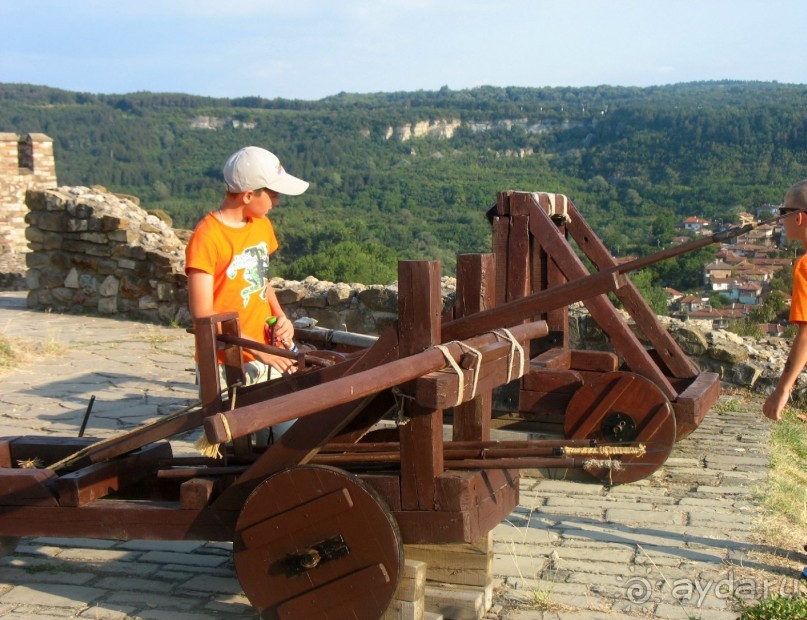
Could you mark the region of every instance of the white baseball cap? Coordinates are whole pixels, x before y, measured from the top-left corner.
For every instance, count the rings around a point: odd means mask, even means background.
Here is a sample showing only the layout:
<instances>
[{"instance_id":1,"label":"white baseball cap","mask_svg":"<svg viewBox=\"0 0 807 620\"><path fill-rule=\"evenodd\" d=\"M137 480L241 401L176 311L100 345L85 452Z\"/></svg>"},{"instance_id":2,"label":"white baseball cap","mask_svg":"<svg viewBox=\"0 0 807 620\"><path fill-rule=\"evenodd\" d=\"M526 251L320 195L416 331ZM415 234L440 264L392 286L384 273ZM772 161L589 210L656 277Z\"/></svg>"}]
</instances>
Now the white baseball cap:
<instances>
[{"instance_id":1,"label":"white baseball cap","mask_svg":"<svg viewBox=\"0 0 807 620\"><path fill-rule=\"evenodd\" d=\"M224 180L229 191L238 193L265 188L287 195L299 195L307 190L309 183L287 173L274 154L260 147L249 146L236 151L226 162L223 169Z\"/></svg>"}]
</instances>

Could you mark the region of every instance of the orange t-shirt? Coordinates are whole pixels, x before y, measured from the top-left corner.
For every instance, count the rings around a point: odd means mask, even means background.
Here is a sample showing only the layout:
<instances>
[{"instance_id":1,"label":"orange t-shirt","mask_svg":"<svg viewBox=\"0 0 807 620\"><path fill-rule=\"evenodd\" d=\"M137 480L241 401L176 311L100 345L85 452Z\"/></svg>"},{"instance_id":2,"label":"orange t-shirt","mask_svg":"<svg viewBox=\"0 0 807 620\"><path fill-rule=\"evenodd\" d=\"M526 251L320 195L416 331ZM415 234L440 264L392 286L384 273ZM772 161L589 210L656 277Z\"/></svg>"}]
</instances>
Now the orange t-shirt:
<instances>
[{"instance_id":1,"label":"orange t-shirt","mask_svg":"<svg viewBox=\"0 0 807 620\"><path fill-rule=\"evenodd\" d=\"M196 227L186 248L186 271L192 268L214 275L213 304L216 313L238 312L241 336L264 343L264 322L272 313L266 294L269 277L269 255L277 249L278 243L271 221L266 218L251 219L241 228L231 228L218 221L211 213L204 217ZM255 358L249 351L243 350L244 359L248 361Z\"/></svg>"},{"instance_id":2,"label":"orange t-shirt","mask_svg":"<svg viewBox=\"0 0 807 620\"><path fill-rule=\"evenodd\" d=\"M796 263L794 267L793 278L791 306L789 321L794 323L807 322L807 261L805 261L807 255L803 255Z\"/></svg>"}]
</instances>

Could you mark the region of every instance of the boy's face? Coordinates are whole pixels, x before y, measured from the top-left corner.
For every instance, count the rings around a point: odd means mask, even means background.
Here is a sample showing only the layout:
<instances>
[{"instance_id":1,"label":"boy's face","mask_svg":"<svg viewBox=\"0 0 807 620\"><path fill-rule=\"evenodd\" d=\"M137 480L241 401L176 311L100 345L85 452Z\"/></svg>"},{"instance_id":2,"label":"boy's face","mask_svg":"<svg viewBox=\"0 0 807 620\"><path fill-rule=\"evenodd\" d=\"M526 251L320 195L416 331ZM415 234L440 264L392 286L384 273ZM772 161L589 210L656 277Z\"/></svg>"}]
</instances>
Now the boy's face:
<instances>
[{"instance_id":1,"label":"boy's face","mask_svg":"<svg viewBox=\"0 0 807 620\"><path fill-rule=\"evenodd\" d=\"M266 189L246 193L245 200L245 214L251 217L256 218L265 217L274 207L279 205L280 201L280 194L272 190Z\"/></svg>"},{"instance_id":2,"label":"boy's face","mask_svg":"<svg viewBox=\"0 0 807 620\"><path fill-rule=\"evenodd\" d=\"M805 226L807 226L807 214L803 213L791 213L782 219L784 229L788 240L802 240L805 234ZM787 196L783 206L783 212L790 212L798 210L798 206Z\"/></svg>"}]
</instances>

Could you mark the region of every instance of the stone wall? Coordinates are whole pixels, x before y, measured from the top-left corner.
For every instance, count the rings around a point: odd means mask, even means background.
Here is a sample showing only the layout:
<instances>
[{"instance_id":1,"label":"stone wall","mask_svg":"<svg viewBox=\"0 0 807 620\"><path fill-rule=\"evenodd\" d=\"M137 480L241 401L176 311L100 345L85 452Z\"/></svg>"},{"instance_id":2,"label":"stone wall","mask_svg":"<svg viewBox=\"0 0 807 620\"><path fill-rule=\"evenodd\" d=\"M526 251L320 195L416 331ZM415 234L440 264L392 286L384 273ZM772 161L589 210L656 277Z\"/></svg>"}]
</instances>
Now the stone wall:
<instances>
[{"instance_id":1,"label":"stone wall","mask_svg":"<svg viewBox=\"0 0 807 620\"><path fill-rule=\"evenodd\" d=\"M62 311L98 313L159 322L189 323L187 307L187 285L184 273L184 245L171 228L157 217L148 214L129 199L118 197L100 188L63 187L53 190L29 191L26 199L28 207L26 236L31 250L27 255L28 306Z\"/></svg>"},{"instance_id":2,"label":"stone wall","mask_svg":"<svg viewBox=\"0 0 807 620\"><path fill-rule=\"evenodd\" d=\"M710 321L683 321L667 317L658 318L686 354L704 371L717 372L723 382L739 386L764 394L770 393L775 386L781 373L788 355L791 342L781 337L767 336L760 339L745 338L726 330L713 328ZM573 348L607 350L611 348L606 336L582 306L572 307L570 314L570 341ZM800 402L807 402L807 375L803 372L794 391L794 398ZM625 314L626 319L642 342L649 345L641 334Z\"/></svg>"},{"instance_id":3,"label":"stone wall","mask_svg":"<svg viewBox=\"0 0 807 620\"><path fill-rule=\"evenodd\" d=\"M25 201L26 192L30 190L56 188L57 181L52 139L43 134L34 133L23 136L13 133L0 133L0 254L21 254L28 251L25 235L25 216L27 212Z\"/></svg>"}]
</instances>

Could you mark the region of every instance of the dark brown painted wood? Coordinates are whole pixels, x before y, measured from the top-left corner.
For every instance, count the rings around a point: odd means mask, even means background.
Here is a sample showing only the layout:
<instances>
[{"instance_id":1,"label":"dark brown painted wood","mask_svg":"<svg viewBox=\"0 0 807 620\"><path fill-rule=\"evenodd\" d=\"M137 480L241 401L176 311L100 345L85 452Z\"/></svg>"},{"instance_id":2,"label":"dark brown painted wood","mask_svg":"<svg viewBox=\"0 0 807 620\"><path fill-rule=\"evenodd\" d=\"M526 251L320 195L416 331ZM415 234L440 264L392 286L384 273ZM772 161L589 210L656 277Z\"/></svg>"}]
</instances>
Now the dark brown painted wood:
<instances>
[{"instance_id":1,"label":"dark brown painted wood","mask_svg":"<svg viewBox=\"0 0 807 620\"><path fill-rule=\"evenodd\" d=\"M399 428L401 451L401 505L406 510L434 510L436 503L434 478L444 471L443 458L443 419L442 410L423 406L407 400L406 410L409 421ZM414 356L441 342L440 315L442 307L439 264L435 261L401 261L399 265L399 348L402 356Z\"/></svg>"}]
</instances>

